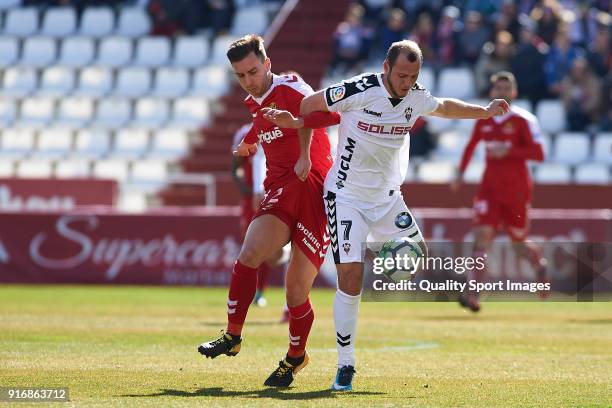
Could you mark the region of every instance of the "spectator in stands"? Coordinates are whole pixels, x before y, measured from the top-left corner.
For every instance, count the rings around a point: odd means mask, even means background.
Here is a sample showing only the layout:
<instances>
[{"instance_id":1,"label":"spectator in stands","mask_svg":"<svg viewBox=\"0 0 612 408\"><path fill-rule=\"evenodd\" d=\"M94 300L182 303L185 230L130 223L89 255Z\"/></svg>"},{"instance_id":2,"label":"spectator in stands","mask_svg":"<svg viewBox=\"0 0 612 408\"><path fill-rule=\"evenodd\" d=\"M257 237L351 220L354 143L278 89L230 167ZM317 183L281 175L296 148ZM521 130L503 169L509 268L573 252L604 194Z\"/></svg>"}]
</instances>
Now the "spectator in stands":
<instances>
[{"instance_id":1,"label":"spectator in stands","mask_svg":"<svg viewBox=\"0 0 612 408\"><path fill-rule=\"evenodd\" d=\"M204 3L204 12L208 19L206 26L212 29L213 38L230 30L236 10L234 0L206 0Z\"/></svg>"},{"instance_id":2,"label":"spectator in stands","mask_svg":"<svg viewBox=\"0 0 612 408\"><path fill-rule=\"evenodd\" d=\"M553 44L550 49L544 66L546 77L546 85L551 96L558 97L561 91L561 81L569 72L573 64L575 59L582 55L581 50L571 44L567 26L563 25L559 29L557 33Z\"/></svg>"},{"instance_id":3,"label":"spectator in stands","mask_svg":"<svg viewBox=\"0 0 612 408\"><path fill-rule=\"evenodd\" d=\"M597 30L595 36L594 41L590 43L586 55L587 60L589 63L595 74L602 78L604 78L612 68L612 45L610 31L610 26L600 26Z\"/></svg>"},{"instance_id":4,"label":"spectator in stands","mask_svg":"<svg viewBox=\"0 0 612 408\"><path fill-rule=\"evenodd\" d=\"M482 15L475 11L470 11L466 18L465 30L459 35L459 46L461 53L461 60L471 65L475 64L480 54L481 49L489 37L489 31L483 22Z\"/></svg>"},{"instance_id":5,"label":"spectator in stands","mask_svg":"<svg viewBox=\"0 0 612 408\"><path fill-rule=\"evenodd\" d=\"M602 96L601 117L600 130L606 132L612 131L612 71L610 71L605 79L603 87Z\"/></svg>"},{"instance_id":6,"label":"spectator in stands","mask_svg":"<svg viewBox=\"0 0 612 408\"><path fill-rule=\"evenodd\" d=\"M395 8L390 11L386 24L381 31L381 44L382 42L381 50L387 50L392 43L403 40L406 35L406 15L402 9Z\"/></svg>"},{"instance_id":7,"label":"spectator in stands","mask_svg":"<svg viewBox=\"0 0 612 408\"><path fill-rule=\"evenodd\" d=\"M361 0L358 2L362 5L364 12L363 18L364 24L369 25L375 27L379 26L383 23L384 19L383 17L385 9L389 4L389 0Z\"/></svg>"},{"instance_id":8,"label":"spectator in stands","mask_svg":"<svg viewBox=\"0 0 612 408\"><path fill-rule=\"evenodd\" d=\"M600 104L601 96L600 81L592 72L587 62L584 58L579 57L574 60L572 64L571 70L561 83L561 95L566 113L566 118L568 125L569 131L582 131L586 130L587 126L596 122Z\"/></svg>"},{"instance_id":9,"label":"spectator in stands","mask_svg":"<svg viewBox=\"0 0 612 408\"><path fill-rule=\"evenodd\" d=\"M177 20L171 16L165 6L164 2L159 0L150 0L147 9L151 19L151 34L155 36L159 36L172 37L183 32Z\"/></svg>"},{"instance_id":10,"label":"spectator in stands","mask_svg":"<svg viewBox=\"0 0 612 408\"><path fill-rule=\"evenodd\" d=\"M562 18L561 15L562 9L556 0L544 0L541 4L533 8L530 14L531 19L536 22L537 28L537 35L544 40L547 44L552 45L558 30L562 22Z\"/></svg>"},{"instance_id":11,"label":"spectator in stands","mask_svg":"<svg viewBox=\"0 0 612 408\"><path fill-rule=\"evenodd\" d=\"M503 21L504 25L503 30L496 30L496 32L503 31L508 31L512 36L515 40L519 38L521 26L521 24L519 20L518 7L514 0L503 0L502 5L501 12L496 16L496 20Z\"/></svg>"},{"instance_id":12,"label":"spectator in stands","mask_svg":"<svg viewBox=\"0 0 612 408\"><path fill-rule=\"evenodd\" d=\"M520 32L520 40L515 54L511 62L511 71L515 75L518 85L519 94L530 100L534 108L539 101L547 96L547 91L545 85L545 79L544 66L549 47L540 39L535 36L535 24L527 18L525 18Z\"/></svg>"},{"instance_id":13,"label":"spectator in stands","mask_svg":"<svg viewBox=\"0 0 612 408\"><path fill-rule=\"evenodd\" d=\"M477 92L480 97L486 97L489 91L490 79L495 73L502 71L509 71L514 53L514 42L511 34L505 30L496 35L495 43L488 42L483 46L483 50L481 55L477 62L475 69L475 83Z\"/></svg>"},{"instance_id":14,"label":"spectator in stands","mask_svg":"<svg viewBox=\"0 0 612 408\"><path fill-rule=\"evenodd\" d=\"M364 8L360 5L354 4L350 8L344 21L339 24L334 35L334 52L330 69L332 75L336 74L336 71L340 69L340 74L345 75L350 71L360 71L360 66L367 61L370 42L372 35L372 31L363 25Z\"/></svg>"},{"instance_id":15,"label":"spectator in stands","mask_svg":"<svg viewBox=\"0 0 612 408\"><path fill-rule=\"evenodd\" d=\"M442 15L437 28L436 36L437 60L440 66L454 65L457 61L457 53L455 49L457 45L459 35L463 28L463 26L460 20L460 10L454 6L448 6L443 9Z\"/></svg>"},{"instance_id":16,"label":"spectator in stands","mask_svg":"<svg viewBox=\"0 0 612 408\"><path fill-rule=\"evenodd\" d=\"M410 152L411 158L428 156L430 152L436 147L434 136L428 128L426 118L422 117L419 117L410 130Z\"/></svg>"},{"instance_id":17,"label":"spectator in stands","mask_svg":"<svg viewBox=\"0 0 612 408\"><path fill-rule=\"evenodd\" d=\"M423 57L423 65L429 65L436 62L435 60L434 45L434 27L431 16L427 13L422 13L419 17L415 26L411 33L409 39L420 45Z\"/></svg>"},{"instance_id":18,"label":"spectator in stands","mask_svg":"<svg viewBox=\"0 0 612 408\"><path fill-rule=\"evenodd\" d=\"M477 12L486 19L492 16L498 9L497 1L491 0L467 0L465 5L464 12L469 13L473 11Z\"/></svg>"}]
</instances>

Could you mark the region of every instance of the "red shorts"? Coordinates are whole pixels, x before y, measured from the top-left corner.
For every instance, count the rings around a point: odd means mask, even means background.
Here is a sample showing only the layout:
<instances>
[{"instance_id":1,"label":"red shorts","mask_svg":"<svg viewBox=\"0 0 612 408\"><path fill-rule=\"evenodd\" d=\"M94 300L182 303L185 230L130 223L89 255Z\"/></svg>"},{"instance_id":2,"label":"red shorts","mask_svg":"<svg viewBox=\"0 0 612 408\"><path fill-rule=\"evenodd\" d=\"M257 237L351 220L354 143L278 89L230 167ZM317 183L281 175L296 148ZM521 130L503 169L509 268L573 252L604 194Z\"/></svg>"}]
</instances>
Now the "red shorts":
<instances>
[{"instance_id":1,"label":"red shorts","mask_svg":"<svg viewBox=\"0 0 612 408\"><path fill-rule=\"evenodd\" d=\"M297 245L318 270L323 262L329 242L329 236L327 232L327 223L323 199L323 180L311 172L305 182L300 181L297 177L293 178L289 182L279 185L271 185L257 211L254 218L266 214L274 215L286 224L290 229L292 245Z\"/></svg>"},{"instance_id":2,"label":"red shorts","mask_svg":"<svg viewBox=\"0 0 612 408\"><path fill-rule=\"evenodd\" d=\"M529 203L523 200L509 201L502 201L494 199L485 194L479 194L474 199L473 207L475 214L474 221L476 225L490 225L497 229L501 225L505 226L508 234L512 240L519 241L526 239L529 228L529 222L528 215Z\"/></svg>"}]
</instances>

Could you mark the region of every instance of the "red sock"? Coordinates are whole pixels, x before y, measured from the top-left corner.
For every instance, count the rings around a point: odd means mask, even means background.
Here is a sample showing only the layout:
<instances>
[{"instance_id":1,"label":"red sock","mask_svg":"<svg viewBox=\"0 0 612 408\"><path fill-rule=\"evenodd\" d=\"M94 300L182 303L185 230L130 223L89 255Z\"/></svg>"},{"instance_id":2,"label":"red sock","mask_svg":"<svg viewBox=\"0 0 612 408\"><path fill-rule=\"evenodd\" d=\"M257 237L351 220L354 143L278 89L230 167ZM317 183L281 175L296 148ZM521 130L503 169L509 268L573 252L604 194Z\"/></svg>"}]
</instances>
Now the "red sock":
<instances>
[{"instance_id":1,"label":"red sock","mask_svg":"<svg viewBox=\"0 0 612 408\"><path fill-rule=\"evenodd\" d=\"M257 291L262 292L264 292L263 291L267 285L268 275L270 270L270 266L269 266L266 261L259 266L259 267L257 271Z\"/></svg>"},{"instance_id":2,"label":"red sock","mask_svg":"<svg viewBox=\"0 0 612 408\"><path fill-rule=\"evenodd\" d=\"M314 320L314 313L309 299L307 299L305 303L295 307L288 307L290 316L289 323L289 341L290 339L289 349L287 355L290 357L300 357L304 354L307 340L309 334Z\"/></svg>"},{"instance_id":3,"label":"red sock","mask_svg":"<svg viewBox=\"0 0 612 408\"><path fill-rule=\"evenodd\" d=\"M231 278L227 306L228 323L227 332L233 335L240 335L250 305L255 295L257 279L256 268L251 268L243 265L237 260L234 266Z\"/></svg>"}]
</instances>

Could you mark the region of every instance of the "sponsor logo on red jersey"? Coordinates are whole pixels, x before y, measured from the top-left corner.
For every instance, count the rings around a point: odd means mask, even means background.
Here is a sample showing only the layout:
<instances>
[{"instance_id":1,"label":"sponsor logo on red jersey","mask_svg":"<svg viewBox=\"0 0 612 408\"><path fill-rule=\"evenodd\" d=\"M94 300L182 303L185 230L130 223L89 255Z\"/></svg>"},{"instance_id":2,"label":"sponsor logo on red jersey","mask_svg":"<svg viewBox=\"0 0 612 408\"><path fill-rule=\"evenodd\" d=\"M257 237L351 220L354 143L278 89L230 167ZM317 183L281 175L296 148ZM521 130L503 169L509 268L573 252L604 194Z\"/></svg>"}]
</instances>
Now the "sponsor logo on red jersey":
<instances>
[{"instance_id":1,"label":"sponsor logo on red jersey","mask_svg":"<svg viewBox=\"0 0 612 408\"><path fill-rule=\"evenodd\" d=\"M280 138L283 136L283 132L277 127L274 128L274 129L270 131L264 132L263 131L258 134L259 141L262 143L265 142L269 144L270 143L275 140Z\"/></svg>"}]
</instances>

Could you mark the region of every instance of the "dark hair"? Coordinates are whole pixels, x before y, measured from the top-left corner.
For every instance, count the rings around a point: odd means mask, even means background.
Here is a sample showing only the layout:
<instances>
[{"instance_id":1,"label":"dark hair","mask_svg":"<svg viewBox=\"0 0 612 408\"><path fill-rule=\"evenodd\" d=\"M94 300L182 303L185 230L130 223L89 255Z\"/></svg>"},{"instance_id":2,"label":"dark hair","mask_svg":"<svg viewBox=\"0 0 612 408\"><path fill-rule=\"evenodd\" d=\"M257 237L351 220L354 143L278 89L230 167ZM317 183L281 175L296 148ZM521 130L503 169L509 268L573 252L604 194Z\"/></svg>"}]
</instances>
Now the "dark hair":
<instances>
[{"instance_id":1,"label":"dark hair","mask_svg":"<svg viewBox=\"0 0 612 408\"><path fill-rule=\"evenodd\" d=\"M513 88L517 88L517 82L515 77L511 72L507 71L500 71L490 77L490 81L491 85L493 85L499 81L509 81Z\"/></svg>"},{"instance_id":2,"label":"dark hair","mask_svg":"<svg viewBox=\"0 0 612 408\"><path fill-rule=\"evenodd\" d=\"M392 43L387 52L386 60L388 61L390 69L392 68L397 60L400 54L405 54L409 62L418 62L422 63L422 53L417 43L413 41L409 40L403 40L396 42Z\"/></svg>"},{"instance_id":3,"label":"dark hair","mask_svg":"<svg viewBox=\"0 0 612 408\"><path fill-rule=\"evenodd\" d=\"M250 34L235 41L230 45L226 54L231 64L242 60L252 52L263 62L267 57L264 45L264 39L258 35Z\"/></svg>"}]
</instances>

